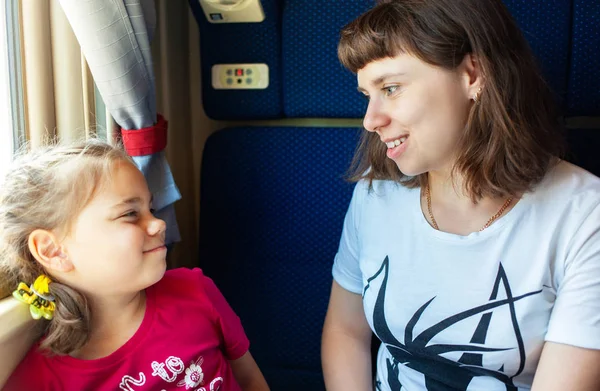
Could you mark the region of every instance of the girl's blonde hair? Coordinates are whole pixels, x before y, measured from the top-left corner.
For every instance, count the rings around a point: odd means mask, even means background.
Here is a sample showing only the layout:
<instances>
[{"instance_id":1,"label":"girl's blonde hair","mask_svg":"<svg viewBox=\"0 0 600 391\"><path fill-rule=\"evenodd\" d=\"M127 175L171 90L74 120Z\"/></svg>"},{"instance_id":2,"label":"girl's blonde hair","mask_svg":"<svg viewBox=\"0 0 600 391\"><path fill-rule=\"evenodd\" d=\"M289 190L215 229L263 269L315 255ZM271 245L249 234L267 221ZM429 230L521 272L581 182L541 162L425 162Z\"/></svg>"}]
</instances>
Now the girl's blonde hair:
<instances>
[{"instance_id":1,"label":"girl's blonde hair","mask_svg":"<svg viewBox=\"0 0 600 391\"><path fill-rule=\"evenodd\" d=\"M67 235L74 220L89 202L99 187L106 182L116 162L131 161L130 157L121 149L95 138L68 144L58 143L20 154L14 161L4 180L0 184L0 292L3 298L21 282L31 285L40 274L48 274L30 253L28 245L29 236L37 228L56 232L61 235ZM83 346L89 338L90 312L86 298L80 293L58 281L54 281L49 285L50 293L55 297L56 307L53 319L45 325L45 336L40 348L62 355L70 354Z\"/></svg>"}]
</instances>

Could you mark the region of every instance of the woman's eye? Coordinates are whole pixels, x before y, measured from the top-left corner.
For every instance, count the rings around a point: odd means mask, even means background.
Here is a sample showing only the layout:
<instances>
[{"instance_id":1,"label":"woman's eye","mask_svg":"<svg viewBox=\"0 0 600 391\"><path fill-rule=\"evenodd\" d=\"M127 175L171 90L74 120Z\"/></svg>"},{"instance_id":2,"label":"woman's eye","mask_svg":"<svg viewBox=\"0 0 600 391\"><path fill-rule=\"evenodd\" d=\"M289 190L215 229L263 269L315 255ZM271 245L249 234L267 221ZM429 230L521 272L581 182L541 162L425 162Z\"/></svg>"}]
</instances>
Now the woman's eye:
<instances>
[{"instance_id":1,"label":"woman's eye","mask_svg":"<svg viewBox=\"0 0 600 391\"><path fill-rule=\"evenodd\" d=\"M394 94L394 92L396 92L399 87L400 86L394 85L390 85L392 86L387 86L382 89L384 92L386 96L390 96Z\"/></svg>"},{"instance_id":2,"label":"woman's eye","mask_svg":"<svg viewBox=\"0 0 600 391\"><path fill-rule=\"evenodd\" d=\"M156 210L154 208L150 208L149 210L152 215L155 215Z\"/></svg>"},{"instance_id":3,"label":"woman's eye","mask_svg":"<svg viewBox=\"0 0 600 391\"><path fill-rule=\"evenodd\" d=\"M370 96L366 94L361 94L363 98L367 100L368 101L370 100Z\"/></svg>"}]
</instances>

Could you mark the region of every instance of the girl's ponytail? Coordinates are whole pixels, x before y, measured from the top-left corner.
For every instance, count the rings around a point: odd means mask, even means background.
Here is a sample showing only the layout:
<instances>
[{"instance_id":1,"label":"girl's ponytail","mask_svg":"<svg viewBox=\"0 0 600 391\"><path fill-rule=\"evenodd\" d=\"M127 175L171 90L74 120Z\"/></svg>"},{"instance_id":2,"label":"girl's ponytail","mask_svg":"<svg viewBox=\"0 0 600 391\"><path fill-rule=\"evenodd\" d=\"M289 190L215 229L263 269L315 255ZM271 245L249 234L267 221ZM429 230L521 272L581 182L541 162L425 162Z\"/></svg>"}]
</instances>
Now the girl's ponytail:
<instances>
[{"instance_id":1,"label":"girl's ponytail","mask_svg":"<svg viewBox=\"0 0 600 391\"><path fill-rule=\"evenodd\" d=\"M89 339L90 323L91 315L86 298L80 293L66 285L56 282L49 283L50 294L54 295L55 305L54 317L49 323L45 339L41 343L40 348L49 350L55 354L64 355L70 354L84 346Z\"/></svg>"}]
</instances>

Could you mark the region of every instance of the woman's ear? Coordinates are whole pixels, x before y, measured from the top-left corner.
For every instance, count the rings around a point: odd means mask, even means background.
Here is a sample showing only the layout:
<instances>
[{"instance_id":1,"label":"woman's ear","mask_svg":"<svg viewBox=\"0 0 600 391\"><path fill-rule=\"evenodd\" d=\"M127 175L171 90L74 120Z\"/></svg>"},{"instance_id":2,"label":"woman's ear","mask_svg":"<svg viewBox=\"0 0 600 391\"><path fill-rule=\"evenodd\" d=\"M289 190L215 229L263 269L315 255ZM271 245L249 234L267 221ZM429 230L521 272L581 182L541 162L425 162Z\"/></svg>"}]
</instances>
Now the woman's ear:
<instances>
[{"instance_id":1,"label":"woman's ear","mask_svg":"<svg viewBox=\"0 0 600 391\"><path fill-rule=\"evenodd\" d=\"M34 230L29 236L28 244L29 249L34 258L47 270L65 273L70 271L74 268L66 253L63 250L55 235L49 231L41 229Z\"/></svg>"},{"instance_id":2,"label":"woman's ear","mask_svg":"<svg viewBox=\"0 0 600 391\"><path fill-rule=\"evenodd\" d=\"M465 56L461 65L460 66L460 70L462 78L463 86L465 89L467 96L471 99L475 98L477 100L479 94L484 86L483 74L481 64L478 57L470 53Z\"/></svg>"}]
</instances>

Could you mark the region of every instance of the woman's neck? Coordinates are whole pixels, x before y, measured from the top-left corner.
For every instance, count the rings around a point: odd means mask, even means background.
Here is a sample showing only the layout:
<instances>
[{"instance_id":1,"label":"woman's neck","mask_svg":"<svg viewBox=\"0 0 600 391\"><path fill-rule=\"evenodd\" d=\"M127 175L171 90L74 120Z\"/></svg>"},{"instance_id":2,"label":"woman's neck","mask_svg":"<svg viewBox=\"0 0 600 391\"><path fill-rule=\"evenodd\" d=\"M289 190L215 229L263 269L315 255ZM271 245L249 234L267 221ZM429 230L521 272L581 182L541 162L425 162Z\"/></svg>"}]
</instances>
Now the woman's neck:
<instances>
[{"instance_id":1,"label":"woman's neck","mask_svg":"<svg viewBox=\"0 0 600 391\"><path fill-rule=\"evenodd\" d=\"M428 173L428 184L431 194L435 194L440 199L452 204L460 209L470 209L475 204L464 188L464 180L462 176L458 175L453 175L447 171L437 171Z\"/></svg>"},{"instance_id":2,"label":"woman's neck","mask_svg":"<svg viewBox=\"0 0 600 391\"><path fill-rule=\"evenodd\" d=\"M146 307L146 297L145 290L132 295L113 297L92 297L88 298L92 315L90 327L90 337L87 343L79 350L70 356L81 359L90 360L105 357L109 355L118 349L130 339L138 330L144 318Z\"/></svg>"},{"instance_id":3,"label":"woman's neck","mask_svg":"<svg viewBox=\"0 0 600 391\"><path fill-rule=\"evenodd\" d=\"M437 224L439 230L464 236L482 229L492 216L496 215L507 203L507 198L483 197L475 202L464 188L464 179L458 175L452 177L451 173L447 172L430 172L428 176L428 185L423 188L421 200L421 204L424 216L434 228ZM502 216L516 203L511 200L503 211ZM429 207L427 192L429 194L431 208Z\"/></svg>"}]
</instances>

